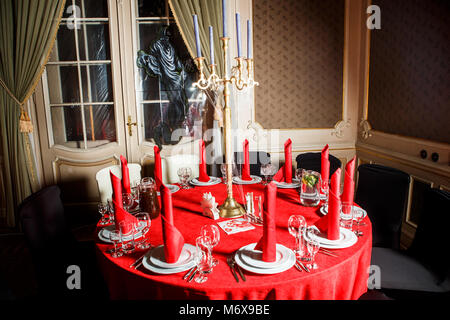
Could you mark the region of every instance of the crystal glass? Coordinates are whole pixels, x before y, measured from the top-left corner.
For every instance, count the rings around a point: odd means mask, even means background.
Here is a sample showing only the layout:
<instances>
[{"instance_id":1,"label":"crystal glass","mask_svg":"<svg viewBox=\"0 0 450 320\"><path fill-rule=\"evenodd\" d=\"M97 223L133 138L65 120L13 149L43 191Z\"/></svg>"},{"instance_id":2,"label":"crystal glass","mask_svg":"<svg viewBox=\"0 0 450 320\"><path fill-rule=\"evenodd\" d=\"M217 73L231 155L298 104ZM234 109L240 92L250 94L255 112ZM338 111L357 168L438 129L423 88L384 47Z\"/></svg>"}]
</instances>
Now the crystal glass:
<instances>
[{"instance_id":1,"label":"crystal glass","mask_svg":"<svg viewBox=\"0 0 450 320\"><path fill-rule=\"evenodd\" d=\"M201 235L196 240L196 251L194 256L194 260L197 266L198 276L194 279L198 283L202 283L208 280L206 275L212 271L212 265L211 244L211 240L209 237Z\"/></svg>"},{"instance_id":2,"label":"crystal glass","mask_svg":"<svg viewBox=\"0 0 450 320\"><path fill-rule=\"evenodd\" d=\"M111 255L113 258L117 258L122 256L123 254L122 250L118 247L118 244L122 242L121 233L120 231L116 230L111 230L109 236L109 237L111 241L114 245L114 249L112 251Z\"/></svg>"},{"instance_id":3,"label":"crystal glass","mask_svg":"<svg viewBox=\"0 0 450 320\"><path fill-rule=\"evenodd\" d=\"M329 187L329 181L326 181L322 180L321 187L321 195L323 203L323 206L328 206Z\"/></svg>"},{"instance_id":4,"label":"crystal glass","mask_svg":"<svg viewBox=\"0 0 450 320\"><path fill-rule=\"evenodd\" d=\"M203 236L209 237L211 241L211 253L212 255L213 248L219 243L220 239L220 233L219 228L215 225L203 225L201 229L201 233L199 233ZM216 266L219 262L216 258L212 257L212 263L213 267Z\"/></svg>"},{"instance_id":5,"label":"crystal glass","mask_svg":"<svg viewBox=\"0 0 450 320\"><path fill-rule=\"evenodd\" d=\"M276 168L273 164L269 163L265 164L263 164L261 165L260 174L264 176L263 185L267 185L269 183L273 176L276 172Z\"/></svg>"},{"instance_id":6,"label":"crystal glass","mask_svg":"<svg viewBox=\"0 0 450 320\"><path fill-rule=\"evenodd\" d=\"M192 176L192 169L188 167L183 167L178 169L177 173L179 177L181 186L184 189L190 189L189 182Z\"/></svg>"},{"instance_id":7,"label":"crystal glass","mask_svg":"<svg viewBox=\"0 0 450 320\"><path fill-rule=\"evenodd\" d=\"M288 228L289 232L295 239L295 246L294 251L297 257L301 258L300 259L304 257L305 253L303 238L304 231L307 225L304 217L300 215L292 215L289 217L288 224Z\"/></svg>"},{"instance_id":8,"label":"crystal glass","mask_svg":"<svg viewBox=\"0 0 450 320\"><path fill-rule=\"evenodd\" d=\"M102 225L110 224L109 223L109 217L107 216L108 210L108 204L103 203L99 203L98 206L98 211L101 215L101 220L99 224Z\"/></svg>"},{"instance_id":9,"label":"crystal glass","mask_svg":"<svg viewBox=\"0 0 450 320\"><path fill-rule=\"evenodd\" d=\"M311 269L318 269L318 267L315 261L315 257L320 248L320 244L317 240L307 237L306 240L307 255L308 259L307 267Z\"/></svg>"},{"instance_id":10,"label":"crystal glass","mask_svg":"<svg viewBox=\"0 0 450 320\"><path fill-rule=\"evenodd\" d=\"M130 222L123 221L119 223L119 229L121 233L122 246L122 250L124 254L128 254L134 252L135 248L136 228L134 224Z\"/></svg>"},{"instance_id":11,"label":"crystal glass","mask_svg":"<svg viewBox=\"0 0 450 320\"><path fill-rule=\"evenodd\" d=\"M224 185L225 184L227 183L227 174L226 172L227 168L227 164L221 164L221 167L220 167L222 175ZM232 177L238 176L238 172L237 167L235 163L233 163L232 166Z\"/></svg>"},{"instance_id":12,"label":"crystal glass","mask_svg":"<svg viewBox=\"0 0 450 320\"><path fill-rule=\"evenodd\" d=\"M302 175L303 169L301 168L297 168L295 171L295 174L296 180L297 178L300 182L302 178Z\"/></svg>"},{"instance_id":13,"label":"crystal glass","mask_svg":"<svg viewBox=\"0 0 450 320\"><path fill-rule=\"evenodd\" d=\"M354 215L353 203L349 202L342 202L341 205L340 222L340 226L347 229L352 230L353 219Z\"/></svg>"},{"instance_id":14,"label":"crystal glass","mask_svg":"<svg viewBox=\"0 0 450 320\"><path fill-rule=\"evenodd\" d=\"M134 223L136 234L140 232L141 234L140 240L136 240L136 247L139 249L147 249L151 247L152 247L148 238L146 235L148 232L151 225L151 219L149 214L145 212L140 212L135 215L135 216L138 221L135 225Z\"/></svg>"},{"instance_id":15,"label":"crystal glass","mask_svg":"<svg viewBox=\"0 0 450 320\"><path fill-rule=\"evenodd\" d=\"M108 199L107 203L108 205L109 221L109 223L114 223L115 221L115 217L114 213L115 213L114 205L111 199Z\"/></svg>"},{"instance_id":16,"label":"crystal glass","mask_svg":"<svg viewBox=\"0 0 450 320\"><path fill-rule=\"evenodd\" d=\"M320 173L310 170L303 170L302 171L300 193L300 201L303 206L315 207L319 204L320 200L321 178Z\"/></svg>"},{"instance_id":17,"label":"crystal glass","mask_svg":"<svg viewBox=\"0 0 450 320\"><path fill-rule=\"evenodd\" d=\"M354 233L358 236L362 236L363 234L363 233L360 229L359 230L360 226L364 225L362 222L364 215L363 211L357 208L353 208L353 218L354 222L353 224L355 227Z\"/></svg>"},{"instance_id":18,"label":"crystal glass","mask_svg":"<svg viewBox=\"0 0 450 320\"><path fill-rule=\"evenodd\" d=\"M128 212L130 211L131 207L132 207L134 202L132 194L127 193L123 193L122 196L122 201L124 209L125 210Z\"/></svg>"}]
</instances>

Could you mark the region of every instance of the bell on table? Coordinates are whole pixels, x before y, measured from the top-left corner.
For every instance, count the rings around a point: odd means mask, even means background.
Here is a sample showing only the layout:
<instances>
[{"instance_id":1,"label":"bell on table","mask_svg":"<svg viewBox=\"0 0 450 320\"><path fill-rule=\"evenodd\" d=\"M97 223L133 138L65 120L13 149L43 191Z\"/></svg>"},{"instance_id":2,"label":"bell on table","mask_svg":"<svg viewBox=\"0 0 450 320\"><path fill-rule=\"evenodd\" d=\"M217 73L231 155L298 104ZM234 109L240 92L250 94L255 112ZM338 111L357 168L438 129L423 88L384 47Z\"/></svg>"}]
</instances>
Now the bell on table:
<instances>
[{"instance_id":1,"label":"bell on table","mask_svg":"<svg viewBox=\"0 0 450 320\"><path fill-rule=\"evenodd\" d=\"M300 189L300 203L304 206L314 207L318 205L320 201L321 177L320 173L310 170L302 170L301 184Z\"/></svg>"}]
</instances>

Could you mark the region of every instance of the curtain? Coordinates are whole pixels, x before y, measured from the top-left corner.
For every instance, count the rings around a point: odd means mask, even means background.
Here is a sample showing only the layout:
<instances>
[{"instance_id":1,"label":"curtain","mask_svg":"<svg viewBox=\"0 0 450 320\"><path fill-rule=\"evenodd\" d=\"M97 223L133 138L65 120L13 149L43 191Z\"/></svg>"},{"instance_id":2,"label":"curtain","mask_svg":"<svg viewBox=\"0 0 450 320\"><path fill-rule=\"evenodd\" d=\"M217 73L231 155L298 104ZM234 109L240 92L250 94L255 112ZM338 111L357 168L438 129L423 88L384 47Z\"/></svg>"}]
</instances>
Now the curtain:
<instances>
[{"instance_id":1,"label":"curtain","mask_svg":"<svg viewBox=\"0 0 450 320\"><path fill-rule=\"evenodd\" d=\"M185 43L192 57L196 56L195 38L194 33L193 19L192 15L196 14L198 17L200 42L201 42L201 53L206 59L205 64L209 66L210 60L209 26L213 26L214 55L218 76L222 77L224 69L223 53L222 48L222 43L220 39L222 36L222 0L169 0L169 5L173 13L177 25L181 33ZM209 70L205 70L205 75L209 75Z\"/></svg>"},{"instance_id":2,"label":"curtain","mask_svg":"<svg viewBox=\"0 0 450 320\"><path fill-rule=\"evenodd\" d=\"M0 0L0 124L1 144L3 159L3 178L6 203L6 223L8 227L16 227L16 221L15 212L18 205L28 196L39 188L29 134L32 129L31 122L23 105L32 94L40 78L53 46L60 20L63 12L65 0L40 1L30 0Z\"/></svg>"}]
</instances>

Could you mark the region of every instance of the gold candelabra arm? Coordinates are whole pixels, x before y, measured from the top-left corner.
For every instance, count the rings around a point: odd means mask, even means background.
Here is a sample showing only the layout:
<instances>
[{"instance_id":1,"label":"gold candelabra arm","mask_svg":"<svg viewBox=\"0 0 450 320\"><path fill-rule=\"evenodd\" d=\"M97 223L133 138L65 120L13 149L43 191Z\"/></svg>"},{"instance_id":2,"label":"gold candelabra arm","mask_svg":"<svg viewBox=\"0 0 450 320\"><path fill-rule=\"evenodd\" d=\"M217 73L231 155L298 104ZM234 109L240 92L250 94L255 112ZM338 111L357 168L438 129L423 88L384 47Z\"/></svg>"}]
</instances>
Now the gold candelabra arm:
<instances>
[{"instance_id":1,"label":"gold candelabra arm","mask_svg":"<svg viewBox=\"0 0 450 320\"><path fill-rule=\"evenodd\" d=\"M248 76L247 83L248 87L260 86L259 85L259 83L255 81L254 80L254 74L253 76L254 70L253 59L249 58L247 60L246 58L247 66L247 72Z\"/></svg>"},{"instance_id":2,"label":"gold candelabra arm","mask_svg":"<svg viewBox=\"0 0 450 320\"><path fill-rule=\"evenodd\" d=\"M231 80L235 85L237 89L241 91L242 90L247 86L247 84L243 79L243 72L244 66L243 62L244 58L240 57L236 57L237 65L232 68L232 75Z\"/></svg>"}]
</instances>

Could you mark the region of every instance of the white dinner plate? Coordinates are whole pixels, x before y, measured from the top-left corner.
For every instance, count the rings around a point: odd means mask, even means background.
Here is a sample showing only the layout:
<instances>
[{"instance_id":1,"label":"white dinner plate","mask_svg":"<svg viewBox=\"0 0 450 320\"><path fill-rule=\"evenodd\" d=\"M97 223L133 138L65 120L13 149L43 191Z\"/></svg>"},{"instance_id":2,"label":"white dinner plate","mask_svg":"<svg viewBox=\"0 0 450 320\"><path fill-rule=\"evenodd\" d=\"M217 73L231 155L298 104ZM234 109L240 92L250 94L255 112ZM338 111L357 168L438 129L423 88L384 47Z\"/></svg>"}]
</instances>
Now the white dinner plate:
<instances>
[{"instance_id":1,"label":"white dinner plate","mask_svg":"<svg viewBox=\"0 0 450 320\"><path fill-rule=\"evenodd\" d=\"M174 263L167 263L165 260L164 245L161 245L151 250L151 254L149 258L152 264L159 267L164 268L176 268L183 267L187 264L191 263L194 257L195 252L191 250L191 247L187 246L183 246L182 252L180 254L178 261Z\"/></svg>"},{"instance_id":2,"label":"white dinner plate","mask_svg":"<svg viewBox=\"0 0 450 320\"><path fill-rule=\"evenodd\" d=\"M166 184L168 185L164 185L172 192L170 193L174 193L180 190L180 187L176 185L170 184Z\"/></svg>"},{"instance_id":3,"label":"white dinner plate","mask_svg":"<svg viewBox=\"0 0 450 320\"><path fill-rule=\"evenodd\" d=\"M319 242L321 247L326 248L335 249L339 249L351 247L353 245L358 241L358 237L354 233L353 231L345 228L340 228L340 240L331 240L327 239L326 233L320 233L312 235L311 234L307 234L306 238L311 237L309 238L315 239Z\"/></svg>"},{"instance_id":4,"label":"white dinner plate","mask_svg":"<svg viewBox=\"0 0 450 320\"><path fill-rule=\"evenodd\" d=\"M238 251L235 255L235 260L237 264L238 265L245 270L253 273L262 274L274 274L283 272L293 267L296 261L295 255L293 251L287 248L286 249L288 253L289 251L289 254L286 263L277 266L272 268L261 268L253 266L250 265L243 261ZM277 248L282 245L277 244ZM253 244L251 245L257 245L255 244L257 243Z\"/></svg>"},{"instance_id":5,"label":"white dinner plate","mask_svg":"<svg viewBox=\"0 0 450 320\"><path fill-rule=\"evenodd\" d=\"M285 188L287 189L292 188L296 188L300 187L301 183L300 180L293 178L292 181L292 183L280 182L273 180L275 184L276 184L278 188Z\"/></svg>"},{"instance_id":6,"label":"white dinner plate","mask_svg":"<svg viewBox=\"0 0 450 320\"><path fill-rule=\"evenodd\" d=\"M241 260L250 266L260 268L274 268L279 267L289 262L289 258L291 250L282 245L277 244L276 249L276 261L272 262L266 262L262 260L262 251L258 250L253 250L257 243L253 243L243 247L238 250L238 254L240 255Z\"/></svg>"},{"instance_id":7,"label":"white dinner plate","mask_svg":"<svg viewBox=\"0 0 450 320\"><path fill-rule=\"evenodd\" d=\"M261 182L262 180L262 178L258 176L252 175L251 176L252 180L242 180L241 177L235 176L232 178L233 182L233 183L246 185L249 184L256 184Z\"/></svg>"},{"instance_id":8,"label":"white dinner plate","mask_svg":"<svg viewBox=\"0 0 450 320\"><path fill-rule=\"evenodd\" d=\"M98 234L99 239L103 241L108 243L112 243L112 241L110 239L110 232L113 230L115 230L115 226L114 224L105 227L100 230ZM140 238L142 236L142 232L140 230L136 235L136 239ZM126 237L125 240L127 240L131 237Z\"/></svg>"},{"instance_id":9,"label":"white dinner plate","mask_svg":"<svg viewBox=\"0 0 450 320\"><path fill-rule=\"evenodd\" d=\"M189 263L188 263L178 267L170 268L166 268L158 266L152 263L153 262L149 259L154 249L152 250L146 254L142 261L143 266L147 269L155 273L162 274L173 274L185 271L195 266L195 262L193 258ZM195 247L189 244L185 243L183 249L185 249L189 250L192 254L193 255L195 251Z\"/></svg>"},{"instance_id":10,"label":"white dinner plate","mask_svg":"<svg viewBox=\"0 0 450 320\"><path fill-rule=\"evenodd\" d=\"M363 209L357 206L354 206L353 204L353 210L355 210L359 211L363 213L363 217L364 219L367 215L367 214L366 210ZM324 204L326 205L324 205L320 208L320 212L324 215L327 215L328 211L328 205Z\"/></svg>"},{"instance_id":11,"label":"white dinner plate","mask_svg":"<svg viewBox=\"0 0 450 320\"><path fill-rule=\"evenodd\" d=\"M222 182L220 178L216 177L214 177L210 176L210 180L207 182L202 182L195 178L190 181L191 184L195 186L209 186L218 184Z\"/></svg>"}]
</instances>

